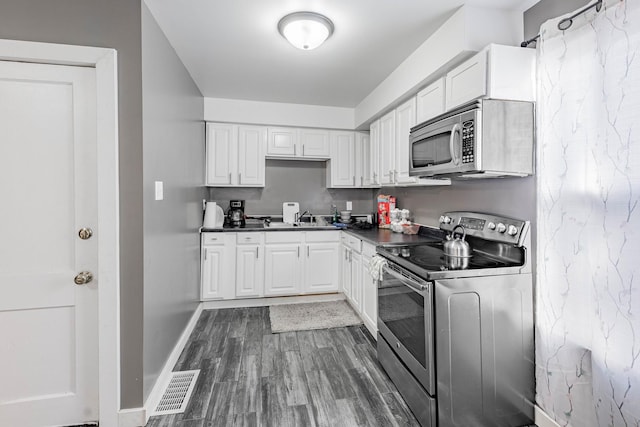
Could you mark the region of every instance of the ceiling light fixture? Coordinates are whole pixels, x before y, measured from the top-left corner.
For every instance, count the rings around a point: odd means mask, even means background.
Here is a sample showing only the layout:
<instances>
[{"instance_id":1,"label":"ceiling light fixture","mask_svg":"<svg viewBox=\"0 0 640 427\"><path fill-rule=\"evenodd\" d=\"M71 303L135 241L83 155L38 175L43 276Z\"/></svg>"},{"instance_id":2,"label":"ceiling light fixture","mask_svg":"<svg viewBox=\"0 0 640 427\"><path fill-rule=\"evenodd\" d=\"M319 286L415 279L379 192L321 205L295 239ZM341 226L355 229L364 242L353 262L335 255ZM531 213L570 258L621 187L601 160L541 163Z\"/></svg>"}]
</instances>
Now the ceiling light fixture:
<instances>
[{"instance_id":1,"label":"ceiling light fixture","mask_svg":"<svg viewBox=\"0 0 640 427\"><path fill-rule=\"evenodd\" d=\"M316 48L322 44L325 40L331 36L334 30L334 25L327 17L313 12L296 12L285 16L278 22L278 29L281 35L289 41L294 46L303 50L311 50Z\"/></svg>"}]
</instances>

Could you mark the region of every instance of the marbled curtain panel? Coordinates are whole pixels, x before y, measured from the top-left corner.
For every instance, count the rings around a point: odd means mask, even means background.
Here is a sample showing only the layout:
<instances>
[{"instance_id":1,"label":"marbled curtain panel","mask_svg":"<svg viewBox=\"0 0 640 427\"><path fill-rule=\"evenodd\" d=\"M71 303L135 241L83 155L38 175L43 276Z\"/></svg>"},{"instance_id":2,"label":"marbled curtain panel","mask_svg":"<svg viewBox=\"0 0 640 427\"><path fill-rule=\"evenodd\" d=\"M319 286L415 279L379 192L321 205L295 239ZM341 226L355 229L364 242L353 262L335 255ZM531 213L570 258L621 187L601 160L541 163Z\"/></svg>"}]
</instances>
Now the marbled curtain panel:
<instances>
[{"instance_id":1,"label":"marbled curtain panel","mask_svg":"<svg viewBox=\"0 0 640 427\"><path fill-rule=\"evenodd\" d=\"M640 0L605 0L603 9L598 13L594 9L575 19L572 27L563 32L557 29L558 18L543 24L538 49L538 227L538 255L536 299L536 400L538 405L562 426L584 427L599 426L640 426L640 205Z\"/></svg>"}]
</instances>

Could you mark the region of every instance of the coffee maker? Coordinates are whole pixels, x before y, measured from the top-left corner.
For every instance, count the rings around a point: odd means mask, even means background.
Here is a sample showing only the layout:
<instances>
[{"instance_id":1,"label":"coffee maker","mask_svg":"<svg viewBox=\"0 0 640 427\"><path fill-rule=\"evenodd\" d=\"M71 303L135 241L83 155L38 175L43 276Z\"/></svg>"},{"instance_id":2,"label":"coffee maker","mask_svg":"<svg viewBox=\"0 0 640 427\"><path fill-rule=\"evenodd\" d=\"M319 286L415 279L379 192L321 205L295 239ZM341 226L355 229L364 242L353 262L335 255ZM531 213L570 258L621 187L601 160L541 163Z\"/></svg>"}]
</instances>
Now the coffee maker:
<instances>
[{"instance_id":1,"label":"coffee maker","mask_svg":"<svg viewBox=\"0 0 640 427\"><path fill-rule=\"evenodd\" d=\"M227 222L228 226L233 227L245 227L245 217L244 213L245 201L243 200L231 200L229 209L227 213Z\"/></svg>"}]
</instances>

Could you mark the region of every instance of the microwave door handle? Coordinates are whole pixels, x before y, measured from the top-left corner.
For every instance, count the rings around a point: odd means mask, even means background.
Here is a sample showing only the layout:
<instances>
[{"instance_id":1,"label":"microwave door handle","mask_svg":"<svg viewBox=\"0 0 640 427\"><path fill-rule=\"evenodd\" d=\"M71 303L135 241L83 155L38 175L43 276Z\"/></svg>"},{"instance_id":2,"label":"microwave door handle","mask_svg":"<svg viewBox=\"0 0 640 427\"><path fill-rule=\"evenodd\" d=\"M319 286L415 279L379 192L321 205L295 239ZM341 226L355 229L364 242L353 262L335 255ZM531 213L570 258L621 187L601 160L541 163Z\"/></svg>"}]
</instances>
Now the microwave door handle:
<instances>
[{"instance_id":1,"label":"microwave door handle","mask_svg":"<svg viewBox=\"0 0 640 427\"><path fill-rule=\"evenodd\" d=\"M451 130L450 143L450 147L451 157L454 165L458 165L460 163L460 159L457 155L456 148L456 133L459 137L461 133L461 132L459 123L454 124L454 125Z\"/></svg>"},{"instance_id":2,"label":"microwave door handle","mask_svg":"<svg viewBox=\"0 0 640 427\"><path fill-rule=\"evenodd\" d=\"M418 283L390 269L385 266L383 269L384 271L402 282L402 283L419 292L424 292L428 290L428 286Z\"/></svg>"}]
</instances>

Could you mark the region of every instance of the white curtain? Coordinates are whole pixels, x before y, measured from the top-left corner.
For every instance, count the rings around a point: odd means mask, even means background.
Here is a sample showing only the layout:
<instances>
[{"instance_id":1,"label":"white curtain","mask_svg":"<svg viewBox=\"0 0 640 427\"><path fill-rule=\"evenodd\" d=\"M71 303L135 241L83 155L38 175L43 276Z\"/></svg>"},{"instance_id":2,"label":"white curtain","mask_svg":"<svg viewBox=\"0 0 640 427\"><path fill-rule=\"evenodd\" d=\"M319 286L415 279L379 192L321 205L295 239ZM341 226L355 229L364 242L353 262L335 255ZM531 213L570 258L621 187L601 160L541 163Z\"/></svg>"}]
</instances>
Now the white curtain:
<instances>
[{"instance_id":1,"label":"white curtain","mask_svg":"<svg viewBox=\"0 0 640 427\"><path fill-rule=\"evenodd\" d=\"M538 170L538 234L536 304L536 402L562 426L584 427L597 426L640 426L640 4L639 0L607 0L599 14L594 9L576 18L568 31L557 30L559 18L543 24L538 48Z\"/></svg>"}]
</instances>

